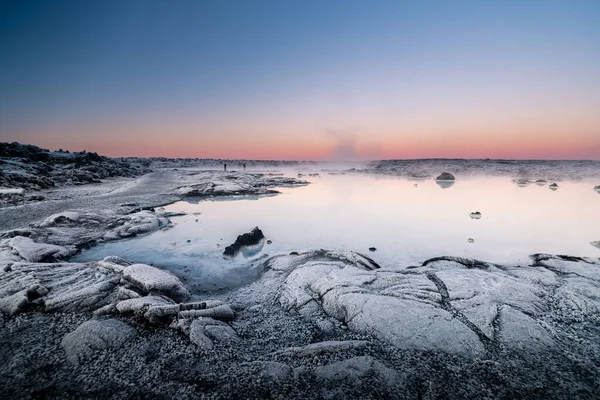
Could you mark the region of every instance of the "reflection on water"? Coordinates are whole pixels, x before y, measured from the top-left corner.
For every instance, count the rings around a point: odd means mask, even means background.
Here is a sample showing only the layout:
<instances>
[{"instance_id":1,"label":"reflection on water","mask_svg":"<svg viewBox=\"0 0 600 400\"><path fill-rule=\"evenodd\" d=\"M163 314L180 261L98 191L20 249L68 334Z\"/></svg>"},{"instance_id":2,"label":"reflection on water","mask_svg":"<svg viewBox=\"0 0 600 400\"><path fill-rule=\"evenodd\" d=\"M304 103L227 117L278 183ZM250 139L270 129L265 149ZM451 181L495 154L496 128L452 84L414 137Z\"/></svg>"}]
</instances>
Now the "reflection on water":
<instances>
[{"instance_id":1,"label":"reflection on water","mask_svg":"<svg viewBox=\"0 0 600 400\"><path fill-rule=\"evenodd\" d=\"M451 187L454 185L455 181L443 181L437 180L436 182L442 189L446 189Z\"/></svg>"},{"instance_id":2,"label":"reflection on water","mask_svg":"<svg viewBox=\"0 0 600 400\"><path fill-rule=\"evenodd\" d=\"M338 248L367 252L371 246L378 250L370 255L380 264L387 267L403 267L435 256L452 255L477 258L499 263L529 263L528 255L540 252L581 256L600 257L600 250L589 243L600 240L600 199L589 182L562 182L557 192L535 184L520 187L504 177L483 177L457 178L451 187L440 190L440 182L425 179L415 186L414 181L386 176L348 175L325 175L311 180L314 184L294 189L284 188L281 195L250 200L226 201L179 202L166 207L170 211L184 211L187 216L173 218L174 228L131 240L110 243L90 249L77 256L76 260L97 260L108 255L118 255L134 261L164 266L181 276L198 278L199 285L225 286L250 280L259 272L240 269L249 257L263 257L267 254L317 248ZM238 256L235 260L223 260L222 253L224 248L235 241L237 235L247 232L257 225L272 243ZM479 220L468 217L476 210L481 213Z\"/></svg>"}]
</instances>

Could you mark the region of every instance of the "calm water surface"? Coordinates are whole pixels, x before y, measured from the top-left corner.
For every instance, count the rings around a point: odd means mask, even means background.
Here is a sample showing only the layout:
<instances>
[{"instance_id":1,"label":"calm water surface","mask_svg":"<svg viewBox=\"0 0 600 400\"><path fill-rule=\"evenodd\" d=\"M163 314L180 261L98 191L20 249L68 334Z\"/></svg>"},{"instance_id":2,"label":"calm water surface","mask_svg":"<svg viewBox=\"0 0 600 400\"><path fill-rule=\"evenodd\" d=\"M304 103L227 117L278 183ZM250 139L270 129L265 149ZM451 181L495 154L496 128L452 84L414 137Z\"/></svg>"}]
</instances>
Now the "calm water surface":
<instances>
[{"instance_id":1,"label":"calm water surface","mask_svg":"<svg viewBox=\"0 0 600 400\"><path fill-rule=\"evenodd\" d=\"M259 198L224 199L196 203L180 202L165 207L168 211L187 212L186 216L173 218L174 227L142 237L101 245L85 251L73 259L77 261L97 260L109 255L118 255L133 261L166 267L184 279L196 279L200 288L228 286L251 278L257 271L248 271L247 261L264 255L306 249L348 249L368 254L384 267L405 267L439 255L452 255L476 258L497 263L529 263L528 255L539 252L594 257L600 257L600 250L589 243L600 239L600 195L593 190L594 182L558 182L560 188L555 191L533 183L523 187L506 177L479 177L459 178L452 186L444 188L432 180L410 180L384 176L349 174L345 175L323 175L319 178L309 178L313 184L304 187L280 189L282 195ZM224 247L234 242L238 235L248 231L257 225L272 242L251 254L241 254L233 260L225 260L222 256ZM470 219L469 212L482 212L482 219ZM369 247L377 247L372 254Z\"/></svg>"}]
</instances>

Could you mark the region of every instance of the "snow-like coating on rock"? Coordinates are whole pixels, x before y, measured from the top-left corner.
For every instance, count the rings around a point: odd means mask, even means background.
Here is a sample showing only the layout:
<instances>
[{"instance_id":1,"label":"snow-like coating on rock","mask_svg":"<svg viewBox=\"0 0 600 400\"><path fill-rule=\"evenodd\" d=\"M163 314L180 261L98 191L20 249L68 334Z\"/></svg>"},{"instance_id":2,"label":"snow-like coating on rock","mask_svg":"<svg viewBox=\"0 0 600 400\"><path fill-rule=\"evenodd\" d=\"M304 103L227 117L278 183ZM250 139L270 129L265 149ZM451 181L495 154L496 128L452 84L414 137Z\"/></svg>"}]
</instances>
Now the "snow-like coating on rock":
<instances>
[{"instance_id":1,"label":"snow-like coating on rock","mask_svg":"<svg viewBox=\"0 0 600 400\"><path fill-rule=\"evenodd\" d=\"M370 356L360 356L351 358L343 361L337 362L323 366L320 366L315 369L315 374L318 378L330 381L344 381L352 385L356 385L360 384L360 380L367 377L377 379L382 381L389 386L396 384L399 379L398 373L392 369L388 368L382 363Z\"/></svg>"},{"instance_id":2,"label":"snow-like coating on rock","mask_svg":"<svg viewBox=\"0 0 600 400\"><path fill-rule=\"evenodd\" d=\"M8 244L12 250L18 254L23 260L30 262L37 262L47 260L61 259L74 253L75 249L73 247L67 248L66 247L49 244L40 244L35 242L31 239L21 236L17 236L10 240Z\"/></svg>"},{"instance_id":3,"label":"snow-like coating on rock","mask_svg":"<svg viewBox=\"0 0 600 400\"><path fill-rule=\"evenodd\" d=\"M136 332L134 328L123 322L113 319L105 320L91 320L83 323L74 331L66 335L62 340L61 345L65 351L67 359L71 364L78 364L93 356L95 351L112 349L120 347L136 336Z\"/></svg>"},{"instance_id":4,"label":"snow-like coating on rock","mask_svg":"<svg viewBox=\"0 0 600 400\"><path fill-rule=\"evenodd\" d=\"M499 266L478 261L451 257L439 257L425 262L422 266L405 269L380 269L368 270L357 264L339 262L327 256L327 252L317 251L295 255L278 256L264 262L267 267L282 274L283 283L279 293L279 301L285 309L298 312L307 318L317 318L322 312L337 319L354 331L375 336L401 349L441 350L448 353L477 355L500 345L532 351L544 351L556 345L554 334L546 322L550 318L600 318L600 263L588 260L542 255L533 256L535 263L530 266Z\"/></svg>"},{"instance_id":5,"label":"snow-like coating on rock","mask_svg":"<svg viewBox=\"0 0 600 400\"><path fill-rule=\"evenodd\" d=\"M106 267L110 264L90 263L81 264L73 263L26 263L20 262L12 265L10 271L3 273L0 282L0 305L10 300L14 305L17 298L23 299L18 306L7 313L13 314L23 311L29 307L40 307L46 311L77 311L94 310L111 302L116 297L115 292L121 278L120 273Z\"/></svg>"},{"instance_id":6,"label":"snow-like coating on rock","mask_svg":"<svg viewBox=\"0 0 600 400\"><path fill-rule=\"evenodd\" d=\"M231 343L239 340L239 338L235 331L228 325L226 323L209 318L197 318L192 321L189 330L189 337L191 342L204 349L209 350L214 347L215 342L222 343Z\"/></svg>"},{"instance_id":7,"label":"snow-like coating on rock","mask_svg":"<svg viewBox=\"0 0 600 400\"><path fill-rule=\"evenodd\" d=\"M176 301L181 302L185 301L190 298L190 293L183 285L179 279L170 273L148 265L142 264L134 264L127 267L123 270L123 277L137 287L147 292L157 292L165 295Z\"/></svg>"},{"instance_id":8,"label":"snow-like coating on rock","mask_svg":"<svg viewBox=\"0 0 600 400\"><path fill-rule=\"evenodd\" d=\"M184 197L208 197L238 195L261 195L280 193L272 188L279 186L295 186L308 184L308 182L299 180L294 178L289 178L259 174L233 173L220 173L202 172L197 177L200 182L176 188L176 193Z\"/></svg>"}]
</instances>

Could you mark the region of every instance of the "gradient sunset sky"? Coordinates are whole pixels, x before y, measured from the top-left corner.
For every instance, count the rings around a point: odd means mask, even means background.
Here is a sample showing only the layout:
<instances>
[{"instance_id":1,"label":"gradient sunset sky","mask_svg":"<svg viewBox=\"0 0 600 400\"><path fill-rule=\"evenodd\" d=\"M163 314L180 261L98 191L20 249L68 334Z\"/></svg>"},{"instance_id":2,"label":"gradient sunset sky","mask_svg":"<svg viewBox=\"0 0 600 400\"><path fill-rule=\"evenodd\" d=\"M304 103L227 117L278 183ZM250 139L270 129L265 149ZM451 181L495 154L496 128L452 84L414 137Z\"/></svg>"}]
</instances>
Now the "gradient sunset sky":
<instances>
[{"instance_id":1,"label":"gradient sunset sky","mask_svg":"<svg viewBox=\"0 0 600 400\"><path fill-rule=\"evenodd\" d=\"M297 0L189 1L10 1L0 0L0 141L29 143L52 149L87 150L110 156L150 156L267 159L353 159L430 158L600 159L600 0L409 1Z\"/></svg>"}]
</instances>

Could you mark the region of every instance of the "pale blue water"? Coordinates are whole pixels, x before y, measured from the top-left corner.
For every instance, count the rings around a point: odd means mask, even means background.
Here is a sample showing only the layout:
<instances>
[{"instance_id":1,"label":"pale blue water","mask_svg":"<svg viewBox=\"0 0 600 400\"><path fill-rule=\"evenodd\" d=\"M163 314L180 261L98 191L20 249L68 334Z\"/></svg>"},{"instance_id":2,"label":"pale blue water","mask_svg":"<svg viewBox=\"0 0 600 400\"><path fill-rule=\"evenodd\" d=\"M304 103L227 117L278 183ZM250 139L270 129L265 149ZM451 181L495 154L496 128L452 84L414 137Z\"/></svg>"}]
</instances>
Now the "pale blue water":
<instances>
[{"instance_id":1,"label":"pale blue water","mask_svg":"<svg viewBox=\"0 0 600 400\"><path fill-rule=\"evenodd\" d=\"M440 255L471 257L498 263L529 263L528 254L541 252L600 258L600 250L589 243L600 239L600 195L593 190L593 181L561 182L557 191L534 184L519 186L506 177L477 177L459 178L452 186L444 188L432 180L410 180L395 177L352 174L334 176L325 174L318 178L309 178L311 185L297 188L281 188L282 195L259 198L227 198L196 203L180 202L164 207L170 211L187 212L187 216L171 218L174 224L172 228L129 240L107 243L84 251L72 260L77 261L99 260L109 255L117 255L130 260L167 268L199 290L210 290L247 282L259 273L250 264L253 259L282 252L321 248L353 250L367 254L384 267L404 267ZM272 242L252 253L241 254L233 260L223 259L222 254L224 247L234 242L238 235L248 231L257 225ZM480 211L483 217L478 220L468 217L472 211ZM376 247L378 251L370 252L369 247Z\"/></svg>"}]
</instances>

